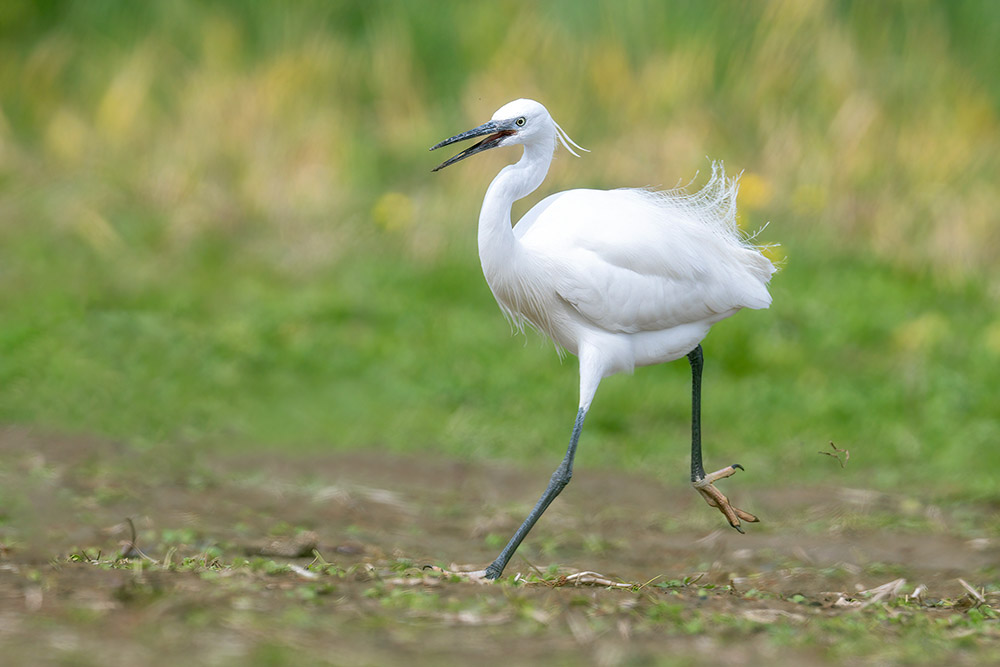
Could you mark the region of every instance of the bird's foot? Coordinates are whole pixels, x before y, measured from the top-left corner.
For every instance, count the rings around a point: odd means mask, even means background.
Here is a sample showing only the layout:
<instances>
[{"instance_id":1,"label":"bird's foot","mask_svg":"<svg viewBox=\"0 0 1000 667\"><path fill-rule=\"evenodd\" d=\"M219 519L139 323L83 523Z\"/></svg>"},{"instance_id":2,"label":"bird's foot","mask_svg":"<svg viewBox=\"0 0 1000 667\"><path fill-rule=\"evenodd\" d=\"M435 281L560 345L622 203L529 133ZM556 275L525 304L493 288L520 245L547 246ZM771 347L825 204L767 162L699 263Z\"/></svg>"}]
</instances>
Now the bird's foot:
<instances>
[{"instance_id":1,"label":"bird's foot","mask_svg":"<svg viewBox=\"0 0 1000 667\"><path fill-rule=\"evenodd\" d=\"M745 533L741 527L740 520L751 523L760 521L756 516L740 509L732 506L727 497L714 486L714 482L732 475L738 470L744 470L740 464L734 464L709 474L702 479L692 482L693 487L703 496L709 506L719 509L727 519L730 525L741 533Z\"/></svg>"}]
</instances>

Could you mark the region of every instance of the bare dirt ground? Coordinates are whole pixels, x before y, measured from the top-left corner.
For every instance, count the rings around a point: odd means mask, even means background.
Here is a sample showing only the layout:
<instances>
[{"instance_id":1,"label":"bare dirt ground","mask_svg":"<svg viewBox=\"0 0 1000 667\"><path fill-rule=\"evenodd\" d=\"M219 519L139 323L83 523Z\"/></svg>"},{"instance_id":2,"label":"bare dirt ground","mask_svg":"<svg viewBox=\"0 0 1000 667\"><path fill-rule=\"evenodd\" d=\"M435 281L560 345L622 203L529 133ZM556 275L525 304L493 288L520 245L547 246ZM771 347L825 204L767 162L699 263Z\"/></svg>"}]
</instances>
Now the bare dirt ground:
<instances>
[{"instance_id":1,"label":"bare dirt ground","mask_svg":"<svg viewBox=\"0 0 1000 667\"><path fill-rule=\"evenodd\" d=\"M140 448L11 427L0 431L0 653L8 664L286 664L634 664L799 662L804 663L979 663L1000 649L1000 544L996 529L999 507L986 503L927 504L918 494L899 496L846 488L758 488L745 476L724 486L727 494L765 519L741 537L681 481L582 468L529 537L499 584L480 585L420 568L426 564L488 564L547 482L550 471L399 456L376 452L287 457L275 453L238 456L190 446ZM605 578L581 586L566 576L592 570Z\"/></svg>"}]
</instances>

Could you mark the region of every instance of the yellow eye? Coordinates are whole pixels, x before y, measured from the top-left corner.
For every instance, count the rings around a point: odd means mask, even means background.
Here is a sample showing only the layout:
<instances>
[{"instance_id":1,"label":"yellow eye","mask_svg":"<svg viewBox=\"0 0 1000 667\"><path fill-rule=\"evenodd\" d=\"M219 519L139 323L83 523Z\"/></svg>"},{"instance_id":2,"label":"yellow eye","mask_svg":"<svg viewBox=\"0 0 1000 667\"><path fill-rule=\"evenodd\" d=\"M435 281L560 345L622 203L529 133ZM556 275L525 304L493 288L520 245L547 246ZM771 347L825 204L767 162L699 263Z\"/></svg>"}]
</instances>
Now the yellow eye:
<instances>
[{"instance_id":1,"label":"yellow eye","mask_svg":"<svg viewBox=\"0 0 1000 667\"><path fill-rule=\"evenodd\" d=\"M517 126L524 126L526 122L526 118L523 117L519 117L515 122Z\"/></svg>"}]
</instances>

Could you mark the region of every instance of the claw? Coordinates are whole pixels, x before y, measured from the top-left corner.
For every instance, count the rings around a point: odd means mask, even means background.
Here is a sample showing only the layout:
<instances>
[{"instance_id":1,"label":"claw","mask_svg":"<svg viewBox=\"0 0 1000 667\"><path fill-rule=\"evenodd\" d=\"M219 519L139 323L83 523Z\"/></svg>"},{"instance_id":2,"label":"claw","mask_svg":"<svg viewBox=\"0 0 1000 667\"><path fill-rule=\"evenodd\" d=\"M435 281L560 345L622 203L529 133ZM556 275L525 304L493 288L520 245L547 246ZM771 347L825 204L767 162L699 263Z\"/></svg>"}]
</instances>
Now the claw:
<instances>
[{"instance_id":1,"label":"claw","mask_svg":"<svg viewBox=\"0 0 1000 667\"><path fill-rule=\"evenodd\" d=\"M727 467L709 474L700 480L693 482L693 486L705 499L708 505L719 509L732 527L742 534L745 534L740 524L741 519L749 523L760 522L756 516L738 508L732 506L727 497L714 486L714 482L732 475L738 470L745 470L740 464L733 464Z\"/></svg>"}]
</instances>

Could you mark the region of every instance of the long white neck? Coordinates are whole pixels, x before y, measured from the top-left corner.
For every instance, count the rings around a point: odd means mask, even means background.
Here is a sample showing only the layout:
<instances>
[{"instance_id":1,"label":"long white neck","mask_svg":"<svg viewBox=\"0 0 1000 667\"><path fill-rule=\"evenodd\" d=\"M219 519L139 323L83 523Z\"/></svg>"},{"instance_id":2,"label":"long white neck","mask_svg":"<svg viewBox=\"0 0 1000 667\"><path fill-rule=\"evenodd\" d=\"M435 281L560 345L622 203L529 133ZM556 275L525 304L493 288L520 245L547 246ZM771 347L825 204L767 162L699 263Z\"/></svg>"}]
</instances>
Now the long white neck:
<instances>
[{"instance_id":1,"label":"long white neck","mask_svg":"<svg viewBox=\"0 0 1000 667\"><path fill-rule=\"evenodd\" d=\"M554 145L534 144L525 144L523 157L516 163L503 168L489 186L480 213L478 234L479 252L484 273L488 281L502 273L506 267L513 267L513 259L521 248L512 231L511 211L513 203L534 191L544 180L553 156Z\"/></svg>"}]
</instances>

